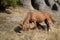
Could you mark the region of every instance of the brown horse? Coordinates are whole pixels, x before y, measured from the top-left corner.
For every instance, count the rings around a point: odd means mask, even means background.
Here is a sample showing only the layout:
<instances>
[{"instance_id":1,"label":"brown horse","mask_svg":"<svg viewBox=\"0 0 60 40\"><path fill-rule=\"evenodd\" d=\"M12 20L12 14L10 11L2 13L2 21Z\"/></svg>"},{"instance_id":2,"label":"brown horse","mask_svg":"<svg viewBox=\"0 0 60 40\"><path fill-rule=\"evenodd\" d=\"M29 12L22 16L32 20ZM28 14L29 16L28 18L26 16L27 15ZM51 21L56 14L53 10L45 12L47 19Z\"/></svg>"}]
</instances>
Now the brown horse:
<instances>
[{"instance_id":1,"label":"brown horse","mask_svg":"<svg viewBox=\"0 0 60 40\"><path fill-rule=\"evenodd\" d=\"M32 21L35 25L35 27L37 27L36 23L40 23L44 21L46 23L47 27L47 31L49 31L49 29L51 22L55 22L54 21L52 18L51 14L47 12L28 12L28 13L22 24L22 28L25 32L27 29L27 23L32 23Z\"/></svg>"}]
</instances>

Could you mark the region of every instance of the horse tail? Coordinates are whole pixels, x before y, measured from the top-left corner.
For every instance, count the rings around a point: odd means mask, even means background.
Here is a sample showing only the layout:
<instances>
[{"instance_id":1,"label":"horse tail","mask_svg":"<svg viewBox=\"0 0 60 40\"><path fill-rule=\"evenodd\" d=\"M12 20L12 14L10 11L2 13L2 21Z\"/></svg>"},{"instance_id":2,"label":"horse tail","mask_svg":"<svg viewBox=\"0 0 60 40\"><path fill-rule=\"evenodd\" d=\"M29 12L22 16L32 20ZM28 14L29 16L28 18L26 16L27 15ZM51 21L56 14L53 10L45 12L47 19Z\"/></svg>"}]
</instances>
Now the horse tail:
<instances>
[{"instance_id":1,"label":"horse tail","mask_svg":"<svg viewBox=\"0 0 60 40\"><path fill-rule=\"evenodd\" d=\"M53 19L51 19L54 24L55 22L55 20Z\"/></svg>"},{"instance_id":2,"label":"horse tail","mask_svg":"<svg viewBox=\"0 0 60 40\"><path fill-rule=\"evenodd\" d=\"M49 16L53 24L55 23L55 21L52 17L52 16L49 12Z\"/></svg>"},{"instance_id":3,"label":"horse tail","mask_svg":"<svg viewBox=\"0 0 60 40\"><path fill-rule=\"evenodd\" d=\"M51 20L53 23L54 25L55 21L50 15Z\"/></svg>"}]
</instances>

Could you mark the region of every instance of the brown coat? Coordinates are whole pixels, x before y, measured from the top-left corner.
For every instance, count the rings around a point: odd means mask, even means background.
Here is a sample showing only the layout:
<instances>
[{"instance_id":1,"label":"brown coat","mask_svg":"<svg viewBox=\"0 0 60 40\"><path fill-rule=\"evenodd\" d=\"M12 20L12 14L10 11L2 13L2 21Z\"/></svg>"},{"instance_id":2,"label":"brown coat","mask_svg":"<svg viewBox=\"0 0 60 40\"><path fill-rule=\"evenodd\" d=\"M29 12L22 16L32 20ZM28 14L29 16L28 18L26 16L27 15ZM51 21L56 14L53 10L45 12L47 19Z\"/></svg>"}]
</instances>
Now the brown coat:
<instances>
[{"instance_id":1,"label":"brown coat","mask_svg":"<svg viewBox=\"0 0 60 40\"><path fill-rule=\"evenodd\" d=\"M27 30L27 23L32 23L33 22L36 26L36 22L40 23L44 21L45 21L45 22L47 26L47 32L49 29L50 25L49 24L54 21L52 18L51 14L47 12L28 12L28 13L22 24L22 28L24 31Z\"/></svg>"}]
</instances>

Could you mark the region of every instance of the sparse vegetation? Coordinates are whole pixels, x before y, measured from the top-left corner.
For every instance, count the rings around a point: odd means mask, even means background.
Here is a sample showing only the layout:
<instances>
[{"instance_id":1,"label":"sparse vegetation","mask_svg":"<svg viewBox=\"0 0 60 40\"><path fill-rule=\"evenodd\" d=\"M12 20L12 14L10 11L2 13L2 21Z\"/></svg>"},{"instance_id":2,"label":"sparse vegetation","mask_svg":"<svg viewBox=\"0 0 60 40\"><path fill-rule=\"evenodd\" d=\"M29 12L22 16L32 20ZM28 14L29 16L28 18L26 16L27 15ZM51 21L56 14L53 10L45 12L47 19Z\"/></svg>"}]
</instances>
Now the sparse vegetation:
<instances>
[{"instance_id":1,"label":"sparse vegetation","mask_svg":"<svg viewBox=\"0 0 60 40\"><path fill-rule=\"evenodd\" d=\"M19 3L18 4L19 0L0 0L0 10L5 10L5 8L10 7L10 6L15 8L16 7L17 7Z\"/></svg>"},{"instance_id":2,"label":"sparse vegetation","mask_svg":"<svg viewBox=\"0 0 60 40\"><path fill-rule=\"evenodd\" d=\"M17 33L13 30L18 26L20 26L20 22L21 24L23 20L26 15L26 14L28 11L28 9L21 8L17 8L19 11L16 13L12 14L0 13L0 40L60 40L60 29L59 31L60 25L59 26L60 22L59 20L60 20L59 16L60 18L60 14L58 15L54 15L56 14L52 15L55 17L56 21L57 22L53 25L55 26L50 27L52 28L50 29L54 31L45 32L47 31L41 29L37 30L33 30L26 32L21 31L21 33ZM3 21L4 20L6 21Z\"/></svg>"}]
</instances>

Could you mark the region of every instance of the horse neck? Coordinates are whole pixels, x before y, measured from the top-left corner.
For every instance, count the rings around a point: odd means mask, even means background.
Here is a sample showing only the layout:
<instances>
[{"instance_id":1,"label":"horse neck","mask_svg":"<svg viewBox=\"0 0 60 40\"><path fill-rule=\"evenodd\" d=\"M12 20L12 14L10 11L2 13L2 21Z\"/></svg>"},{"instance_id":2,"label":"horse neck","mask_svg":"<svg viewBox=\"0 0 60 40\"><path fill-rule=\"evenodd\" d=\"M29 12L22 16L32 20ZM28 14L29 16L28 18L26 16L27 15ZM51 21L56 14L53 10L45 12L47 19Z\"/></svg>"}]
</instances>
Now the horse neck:
<instances>
[{"instance_id":1,"label":"horse neck","mask_svg":"<svg viewBox=\"0 0 60 40\"><path fill-rule=\"evenodd\" d=\"M30 14L27 14L27 15L23 22L23 25L28 23L26 22L29 22L30 18Z\"/></svg>"}]
</instances>

